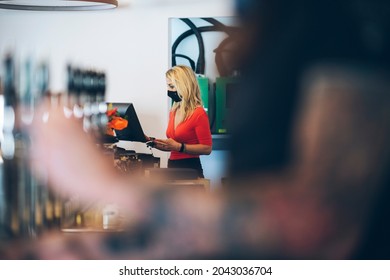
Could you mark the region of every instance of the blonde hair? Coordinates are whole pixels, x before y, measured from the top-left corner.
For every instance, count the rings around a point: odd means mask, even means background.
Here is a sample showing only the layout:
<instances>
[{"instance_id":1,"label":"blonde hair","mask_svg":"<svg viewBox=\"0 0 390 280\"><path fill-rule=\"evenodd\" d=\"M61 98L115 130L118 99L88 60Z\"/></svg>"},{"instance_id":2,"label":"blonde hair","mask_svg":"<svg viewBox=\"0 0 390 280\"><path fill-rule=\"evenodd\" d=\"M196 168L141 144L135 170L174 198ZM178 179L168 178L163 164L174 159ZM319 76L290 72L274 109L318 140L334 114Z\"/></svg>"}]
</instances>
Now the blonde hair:
<instances>
[{"instance_id":1,"label":"blonde hair","mask_svg":"<svg viewBox=\"0 0 390 280\"><path fill-rule=\"evenodd\" d=\"M200 90L195 73L191 68L183 65L179 65L173 67L166 72L166 78L170 79L172 83L175 87L182 100L181 102L174 102L171 110L174 111L178 110L183 117L183 121L187 119L193 112L198 106L203 106L200 94Z\"/></svg>"}]
</instances>

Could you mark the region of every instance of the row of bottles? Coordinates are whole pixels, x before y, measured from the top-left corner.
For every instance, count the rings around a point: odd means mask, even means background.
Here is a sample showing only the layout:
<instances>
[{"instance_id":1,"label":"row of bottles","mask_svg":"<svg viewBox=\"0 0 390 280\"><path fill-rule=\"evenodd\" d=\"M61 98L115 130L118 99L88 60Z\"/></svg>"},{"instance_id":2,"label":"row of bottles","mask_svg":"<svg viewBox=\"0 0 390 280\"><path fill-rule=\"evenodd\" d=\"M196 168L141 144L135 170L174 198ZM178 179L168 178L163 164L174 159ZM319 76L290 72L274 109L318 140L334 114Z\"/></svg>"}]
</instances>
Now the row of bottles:
<instances>
[{"instance_id":1,"label":"row of bottles","mask_svg":"<svg viewBox=\"0 0 390 280\"><path fill-rule=\"evenodd\" d=\"M47 92L49 79L48 74L48 64L34 64L32 60L28 59L17 68L15 58L9 54L4 60L2 66L2 93L1 124L2 128L0 133L2 164L2 179L0 183L1 195L0 234L4 237L33 237L40 233L44 228L50 228L59 225L61 213L59 200L43 186L44 182L40 182L33 177L30 172L29 151L31 143L27 130L37 116L36 108L38 103L42 100Z\"/></svg>"},{"instance_id":2,"label":"row of bottles","mask_svg":"<svg viewBox=\"0 0 390 280\"><path fill-rule=\"evenodd\" d=\"M105 98L106 86L107 86L105 73L86 69L82 69L68 65L67 70L67 94L65 98L64 111L66 116L75 118L81 120L84 131L92 135L96 140L97 144L104 144L102 138L106 131L108 119L106 113L108 108ZM88 205L81 204L77 196L67 198L64 204L62 226L62 231L87 230L117 230L120 224L119 211L116 205L108 202L97 203ZM114 154L111 154L106 158L114 163Z\"/></svg>"},{"instance_id":3,"label":"row of bottles","mask_svg":"<svg viewBox=\"0 0 390 280\"><path fill-rule=\"evenodd\" d=\"M91 70L85 70L68 65L67 70L67 100L66 104L67 114L83 120L83 126L85 131L90 132L98 136L105 128L107 121L106 113L107 107L105 100L106 82L106 77L105 73Z\"/></svg>"},{"instance_id":4,"label":"row of bottles","mask_svg":"<svg viewBox=\"0 0 390 280\"><path fill-rule=\"evenodd\" d=\"M70 214L64 212L69 204L69 198L60 197L47 188L45 180L38 180L31 174L29 153L31 146L31 141L28 131L33 121L45 121L45 115L38 115L38 105L46 98L50 99L52 105L64 110L65 116L80 119L86 132L95 134L97 137L105 127L107 121L106 114L105 92L106 88L106 75L102 72L68 67L68 80L66 93L60 94L50 93L49 78L50 73L48 63L37 63L32 59L27 59L20 64L13 55L7 55L2 61L0 75L0 197L0 239L5 240L9 238L32 238L49 229L61 227L65 216Z\"/></svg>"}]
</instances>

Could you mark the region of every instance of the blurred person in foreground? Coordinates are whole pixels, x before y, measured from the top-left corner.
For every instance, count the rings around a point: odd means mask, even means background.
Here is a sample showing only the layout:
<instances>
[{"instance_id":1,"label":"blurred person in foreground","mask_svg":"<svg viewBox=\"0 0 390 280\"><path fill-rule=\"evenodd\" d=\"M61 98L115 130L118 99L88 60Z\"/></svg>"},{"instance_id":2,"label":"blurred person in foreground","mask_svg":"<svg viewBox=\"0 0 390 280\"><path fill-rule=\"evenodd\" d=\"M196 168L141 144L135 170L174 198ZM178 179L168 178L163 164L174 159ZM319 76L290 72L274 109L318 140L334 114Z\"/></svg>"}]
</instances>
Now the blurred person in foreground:
<instances>
[{"instance_id":1,"label":"blurred person in foreground","mask_svg":"<svg viewBox=\"0 0 390 280\"><path fill-rule=\"evenodd\" d=\"M103 198L115 201L129 214L128 230L118 234L102 235L65 235L55 232L44 235L35 242L18 243L24 249L7 251L7 258L70 259L209 259L390 259L389 227L386 221L390 210L385 202L389 196L390 123L389 46L389 20L390 4L380 1L310 1L306 0L290 1L242 1L236 3L245 31L239 39L242 45L243 85L236 101L235 114L231 120L232 126L230 177L229 184L219 192L207 194L182 190L147 188L126 181L110 172L93 145L78 126L65 119L60 112L52 112L48 124L37 124L32 132L35 140L33 167L42 178L48 176L51 188L67 194L76 193L87 202Z\"/></svg>"}]
</instances>

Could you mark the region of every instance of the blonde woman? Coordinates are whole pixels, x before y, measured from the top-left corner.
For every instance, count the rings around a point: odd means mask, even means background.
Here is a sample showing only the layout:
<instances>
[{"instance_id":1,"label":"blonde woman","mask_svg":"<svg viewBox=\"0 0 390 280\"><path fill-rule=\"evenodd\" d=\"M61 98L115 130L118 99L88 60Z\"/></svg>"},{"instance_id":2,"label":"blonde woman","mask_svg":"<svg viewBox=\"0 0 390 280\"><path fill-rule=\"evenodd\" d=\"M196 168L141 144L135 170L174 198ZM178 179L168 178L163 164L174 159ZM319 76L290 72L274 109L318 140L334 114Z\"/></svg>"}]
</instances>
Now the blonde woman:
<instances>
[{"instance_id":1,"label":"blonde woman","mask_svg":"<svg viewBox=\"0 0 390 280\"><path fill-rule=\"evenodd\" d=\"M167 139L158 139L148 138L153 141L152 146L157 149L171 152L168 164L168 168L188 168L197 169L199 178L204 178L203 171L199 156L202 155L209 155L212 150L212 140L209 121L208 117L202 105L198 83L195 74L191 68L179 65L181 66L175 66L166 72L166 79L168 95L173 101L173 104L169 116L168 126L166 132Z\"/></svg>"}]
</instances>

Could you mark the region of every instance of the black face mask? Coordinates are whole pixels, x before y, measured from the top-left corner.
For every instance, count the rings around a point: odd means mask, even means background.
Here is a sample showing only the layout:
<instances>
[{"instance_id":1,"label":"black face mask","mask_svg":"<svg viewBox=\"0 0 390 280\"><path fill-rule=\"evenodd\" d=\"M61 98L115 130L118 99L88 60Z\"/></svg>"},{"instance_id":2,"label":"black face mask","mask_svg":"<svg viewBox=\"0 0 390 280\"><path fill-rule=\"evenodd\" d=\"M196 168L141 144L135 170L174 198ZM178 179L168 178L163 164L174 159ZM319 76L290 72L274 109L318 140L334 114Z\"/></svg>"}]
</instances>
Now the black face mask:
<instances>
[{"instance_id":1,"label":"black face mask","mask_svg":"<svg viewBox=\"0 0 390 280\"><path fill-rule=\"evenodd\" d=\"M177 91L167 91L167 95L175 102L179 102L183 100L182 99L179 95Z\"/></svg>"}]
</instances>

